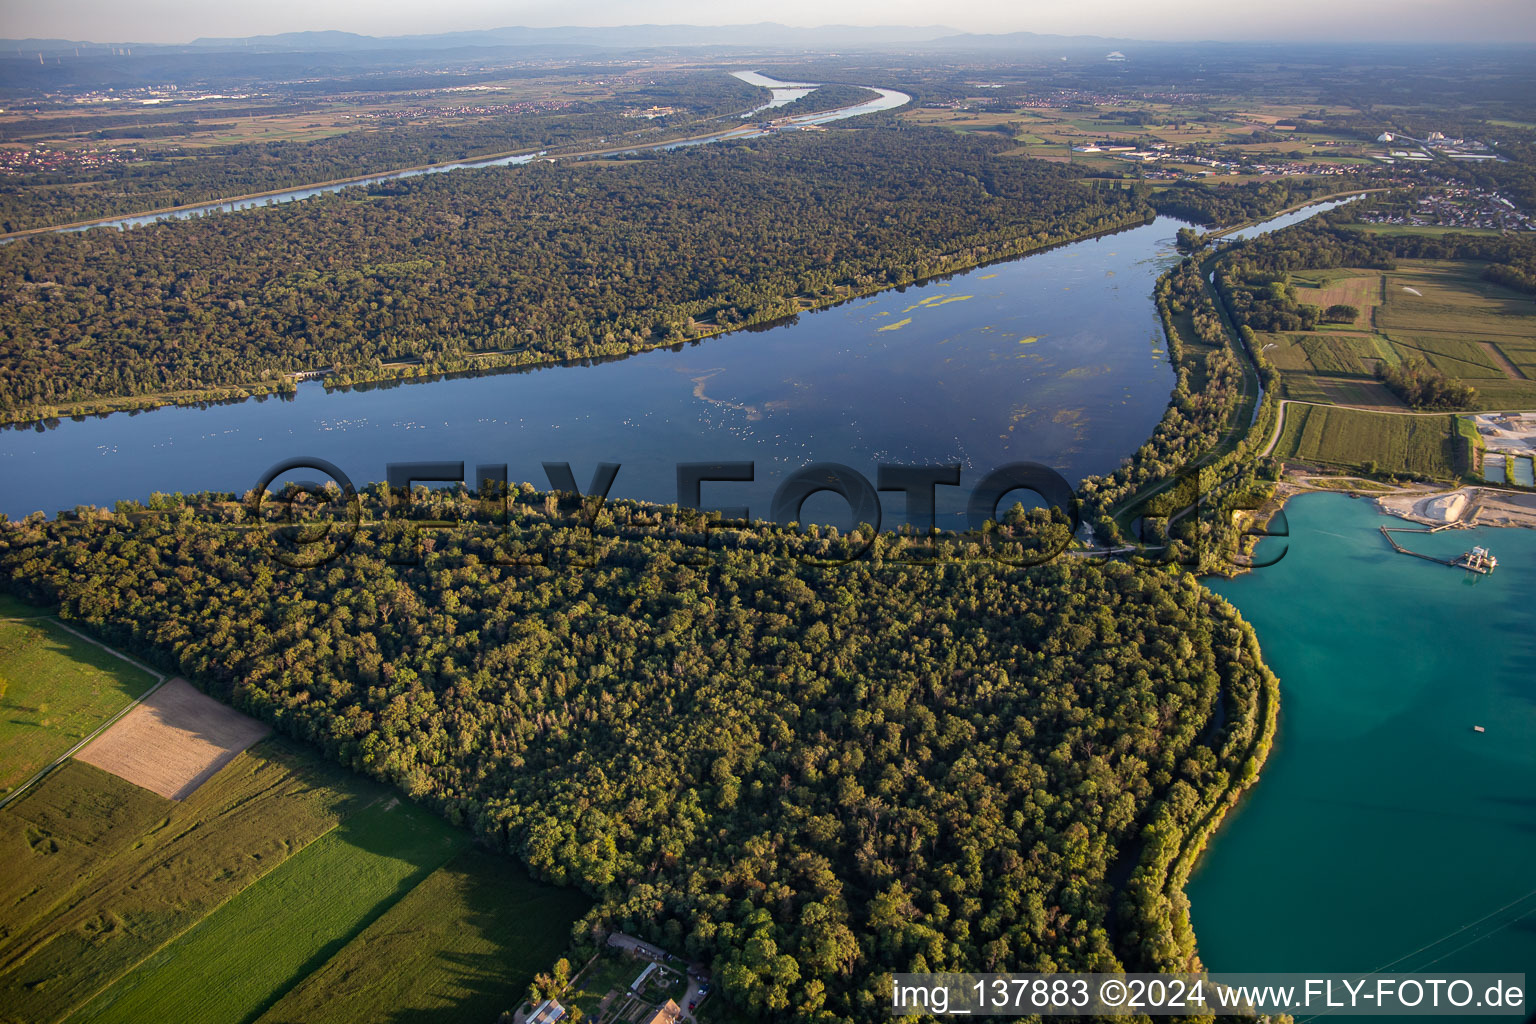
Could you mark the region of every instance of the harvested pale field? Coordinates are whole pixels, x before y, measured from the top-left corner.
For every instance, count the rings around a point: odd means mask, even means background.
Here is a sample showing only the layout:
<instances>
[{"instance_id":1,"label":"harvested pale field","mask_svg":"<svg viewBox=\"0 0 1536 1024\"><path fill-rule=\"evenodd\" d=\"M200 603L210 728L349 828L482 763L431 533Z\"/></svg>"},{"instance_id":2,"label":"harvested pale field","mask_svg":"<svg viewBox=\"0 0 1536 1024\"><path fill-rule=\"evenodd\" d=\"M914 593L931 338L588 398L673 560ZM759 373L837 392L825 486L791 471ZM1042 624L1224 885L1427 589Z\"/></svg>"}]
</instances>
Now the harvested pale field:
<instances>
[{"instance_id":1,"label":"harvested pale field","mask_svg":"<svg viewBox=\"0 0 1536 1024\"><path fill-rule=\"evenodd\" d=\"M1382 286L1382 275L1378 272L1344 271L1331 271L1315 275L1315 287L1297 289L1298 301L1314 304L1324 309L1336 304L1352 305L1361 311L1367 325L1370 321L1371 309L1381 304Z\"/></svg>"},{"instance_id":2,"label":"harvested pale field","mask_svg":"<svg viewBox=\"0 0 1536 1024\"><path fill-rule=\"evenodd\" d=\"M79 759L169 799L183 800L237 754L268 734L267 726L217 702L178 677L166 683L75 756Z\"/></svg>"}]
</instances>

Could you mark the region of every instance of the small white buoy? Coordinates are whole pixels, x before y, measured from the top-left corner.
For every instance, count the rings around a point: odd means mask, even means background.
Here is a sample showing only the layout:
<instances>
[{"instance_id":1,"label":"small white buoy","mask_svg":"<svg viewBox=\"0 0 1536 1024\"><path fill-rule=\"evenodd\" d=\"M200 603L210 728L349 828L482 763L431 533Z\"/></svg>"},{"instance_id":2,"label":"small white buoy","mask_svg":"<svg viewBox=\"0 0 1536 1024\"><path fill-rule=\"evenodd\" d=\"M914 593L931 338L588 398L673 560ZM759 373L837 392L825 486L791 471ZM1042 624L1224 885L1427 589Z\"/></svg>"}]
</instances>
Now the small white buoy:
<instances>
[{"instance_id":1,"label":"small white buoy","mask_svg":"<svg viewBox=\"0 0 1536 1024\"><path fill-rule=\"evenodd\" d=\"M1473 727L1473 731L1477 733L1485 733L1485 729L1482 725L1478 725Z\"/></svg>"}]
</instances>

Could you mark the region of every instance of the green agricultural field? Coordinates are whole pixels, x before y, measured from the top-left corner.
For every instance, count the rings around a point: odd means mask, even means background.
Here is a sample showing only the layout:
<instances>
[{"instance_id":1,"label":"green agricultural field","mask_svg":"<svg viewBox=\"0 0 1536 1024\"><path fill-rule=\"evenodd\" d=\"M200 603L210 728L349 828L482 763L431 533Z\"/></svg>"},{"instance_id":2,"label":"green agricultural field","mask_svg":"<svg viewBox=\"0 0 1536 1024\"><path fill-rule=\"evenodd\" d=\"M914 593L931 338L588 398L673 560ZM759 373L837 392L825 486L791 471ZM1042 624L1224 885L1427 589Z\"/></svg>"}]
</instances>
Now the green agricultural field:
<instances>
[{"instance_id":1,"label":"green agricultural field","mask_svg":"<svg viewBox=\"0 0 1536 1024\"><path fill-rule=\"evenodd\" d=\"M389 1020L398 1024L486 1024L521 1002L534 975L548 968L569 945L571 927L591 903L577 891L543 886L503 858L472 848L437 870L260 1017L260 1024L318 1024Z\"/></svg>"},{"instance_id":2,"label":"green agricultural field","mask_svg":"<svg viewBox=\"0 0 1536 1024\"><path fill-rule=\"evenodd\" d=\"M184 801L170 801L87 764L70 760L0 813L0 949L0 1021L57 1022L238 893L364 805L378 800L388 792L279 739L270 739L241 754Z\"/></svg>"},{"instance_id":3,"label":"green agricultural field","mask_svg":"<svg viewBox=\"0 0 1536 1024\"><path fill-rule=\"evenodd\" d=\"M1423 359L1449 376L1467 379L1476 385L1479 378L1504 378L1506 374L1486 348L1472 338L1446 333L1424 334L1411 334L1395 331L1387 336L1395 349L1403 356L1416 356Z\"/></svg>"},{"instance_id":4,"label":"green agricultural field","mask_svg":"<svg viewBox=\"0 0 1536 1024\"><path fill-rule=\"evenodd\" d=\"M1515 369L1516 373L1528 379L1536 380L1536 340L1516 339L1503 338L1491 343L1497 350Z\"/></svg>"},{"instance_id":5,"label":"green agricultural field","mask_svg":"<svg viewBox=\"0 0 1536 1024\"><path fill-rule=\"evenodd\" d=\"M1287 374L1282 376L1282 391L1285 398L1304 402L1400 411L1405 406L1380 381L1366 379L1330 377L1308 374Z\"/></svg>"},{"instance_id":6,"label":"green agricultural field","mask_svg":"<svg viewBox=\"0 0 1536 1024\"><path fill-rule=\"evenodd\" d=\"M1469 262L1405 261L1399 269L1388 272L1349 269L1300 271L1291 278L1301 301L1324 306L1340 301L1361 308L1363 314L1353 329L1323 326L1318 331L1262 335L1266 356L1282 374L1284 396L1301 401L1400 409L1402 404L1371 380L1380 364L1418 357L1447 375L1466 382L1477 390L1473 409L1536 408L1536 307L1528 297L1481 279L1482 265Z\"/></svg>"},{"instance_id":7,"label":"green agricultural field","mask_svg":"<svg viewBox=\"0 0 1536 1024\"><path fill-rule=\"evenodd\" d=\"M239 1024L268 1009L311 972L319 968L426 877L468 845L468 836L425 810L392 798L371 803L248 887L134 971L120 979L68 1019L73 1022L115 1022L176 1021L180 1024Z\"/></svg>"},{"instance_id":8,"label":"green agricultural field","mask_svg":"<svg viewBox=\"0 0 1536 1024\"><path fill-rule=\"evenodd\" d=\"M1350 230L1357 230L1367 234L1388 236L1405 235L1437 235L1452 234L1477 235L1499 235L1499 230L1491 228L1472 228L1431 225L1389 224L1352 224L1344 226ZM1374 161L1364 160L1366 164Z\"/></svg>"},{"instance_id":9,"label":"green agricultural field","mask_svg":"<svg viewBox=\"0 0 1536 1024\"><path fill-rule=\"evenodd\" d=\"M1303 343L1307 335L1299 333L1275 334L1267 333L1259 336L1259 344L1267 360L1277 369L1283 373L1315 373L1316 368L1310 359Z\"/></svg>"},{"instance_id":10,"label":"green agricultural field","mask_svg":"<svg viewBox=\"0 0 1536 1024\"><path fill-rule=\"evenodd\" d=\"M184 801L167 800L89 765L69 760L0 814L0 1021L257 1021L343 1021L376 1020L486 1021L520 1001L530 979L567 948L572 924L590 905L578 892L539 885L505 858L469 848L469 836L421 808L285 739L273 737L243 752Z\"/></svg>"},{"instance_id":11,"label":"green agricultural field","mask_svg":"<svg viewBox=\"0 0 1536 1024\"><path fill-rule=\"evenodd\" d=\"M1468 262L1404 261L1398 270L1387 272L1383 300L1377 312L1377 328L1390 333L1395 330L1409 333L1444 332L1462 336L1536 337L1536 312L1529 297L1482 279L1482 264Z\"/></svg>"},{"instance_id":12,"label":"green agricultural field","mask_svg":"<svg viewBox=\"0 0 1536 1024\"><path fill-rule=\"evenodd\" d=\"M1470 380L1477 393L1474 402L1468 407L1472 410L1536 409L1536 382L1503 379Z\"/></svg>"},{"instance_id":13,"label":"green agricultural field","mask_svg":"<svg viewBox=\"0 0 1536 1024\"><path fill-rule=\"evenodd\" d=\"M0 795L8 793L83 739L156 683L155 677L47 620L0 621ZM7 604L7 614L38 614L37 610L18 603Z\"/></svg>"},{"instance_id":14,"label":"green agricultural field","mask_svg":"<svg viewBox=\"0 0 1536 1024\"><path fill-rule=\"evenodd\" d=\"M1470 409L1536 408L1536 380L1521 371L1521 364L1529 365L1536 350L1518 347L1530 343L1518 338L1499 338L1495 340L1477 340L1475 336L1464 336L1445 333L1403 334L1395 332L1389 337L1393 347L1404 357L1416 355L1448 375L1465 381L1476 389L1476 397ZM1512 351L1517 359L1509 357Z\"/></svg>"},{"instance_id":15,"label":"green agricultural field","mask_svg":"<svg viewBox=\"0 0 1536 1024\"><path fill-rule=\"evenodd\" d=\"M1286 407L1284 428L1275 452L1277 457L1359 468L1373 462L1379 471L1420 475L1449 480L1457 476L1457 430L1454 416L1413 416L1293 404Z\"/></svg>"},{"instance_id":16,"label":"green agricultural field","mask_svg":"<svg viewBox=\"0 0 1536 1024\"><path fill-rule=\"evenodd\" d=\"M1352 305L1361 311L1361 317L1355 327L1369 326L1372 316L1371 310L1382 302L1382 276L1379 271L1349 269L1300 270L1290 277L1299 302L1316 305L1323 309L1336 304Z\"/></svg>"},{"instance_id":17,"label":"green agricultural field","mask_svg":"<svg viewBox=\"0 0 1536 1024\"><path fill-rule=\"evenodd\" d=\"M1306 355L1306 359L1315 372L1326 375L1368 377L1373 376L1375 366L1382 356L1370 335L1305 334L1296 336Z\"/></svg>"}]
</instances>

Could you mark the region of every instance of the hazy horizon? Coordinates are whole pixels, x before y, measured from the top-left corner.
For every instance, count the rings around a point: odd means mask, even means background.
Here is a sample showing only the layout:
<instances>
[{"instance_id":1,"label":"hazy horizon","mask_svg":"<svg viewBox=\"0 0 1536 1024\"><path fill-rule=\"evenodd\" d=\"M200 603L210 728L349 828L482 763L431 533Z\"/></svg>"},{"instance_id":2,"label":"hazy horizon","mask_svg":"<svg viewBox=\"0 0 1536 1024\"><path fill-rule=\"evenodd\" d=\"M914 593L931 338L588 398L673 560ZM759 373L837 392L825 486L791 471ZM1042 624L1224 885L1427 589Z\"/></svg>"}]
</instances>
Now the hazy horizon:
<instances>
[{"instance_id":1,"label":"hazy horizon","mask_svg":"<svg viewBox=\"0 0 1536 1024\"><path fill-rule=\"evenodd\" d=\"M644 24L725 27L772 22L792 27L950 27L957 31L994 34L1021 31L1063 35L1087 35L1165 41L1209 41L1536 43L1536 5L1526 0L1368 0L1343 5L1322 0L1297 0L1285 5L1214 10L1205 4L1178 10L1120 0L1095 0L1073 5L983 0L940 8L913 0L839 0L830 4L788 0L767 8L758 5L705 3L698 0L654 0L641 4L601 1L579 7L540 2L498 3L487 0L450 0L431 6L342 0L321 6L294 0L275 0L259 8L231 9L184 0L112 3L101 0L61 0L9 10L1 34L13 38L63 39L107 43L185 44L202 37L234 37L331 30L374 36L411 35L517 27L615 27Z\"/></svg>"}]
</instances>

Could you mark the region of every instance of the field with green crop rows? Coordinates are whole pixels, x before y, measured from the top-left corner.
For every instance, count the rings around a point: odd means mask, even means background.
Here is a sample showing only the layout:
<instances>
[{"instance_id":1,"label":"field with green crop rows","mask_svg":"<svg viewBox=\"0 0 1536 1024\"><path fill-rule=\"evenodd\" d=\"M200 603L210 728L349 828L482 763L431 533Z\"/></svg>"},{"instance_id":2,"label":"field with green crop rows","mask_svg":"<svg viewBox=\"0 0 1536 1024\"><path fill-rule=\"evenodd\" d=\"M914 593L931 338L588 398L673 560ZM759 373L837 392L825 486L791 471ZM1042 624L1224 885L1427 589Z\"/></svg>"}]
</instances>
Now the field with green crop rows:
<instances>
[{"instance_id":1,"label":"field with green crop rows","mask_svg":"<svg viewBox=\"0 0 1536 1024\"><path fill-rule=\"evenodd\" d=\"M469 834L291 741L273 737L242 753L183 801L167 800L87 764L69 760L0 813L0 1022L111 1021L194 1021L247 1024L271 1009L269 1020L375 1021L379 1019L487 1022L519 1001L534 973L545 969L568 945L572 924L590 904L580 893L538 885L506 858L470 848Z\"/></svg>"},{"instance_id":2,"label":"field with green crop rows","mask_svg":"<svg viewBox=\"0 0 1536 1024\"><path fill-rule=\"evenodd\" d=\"M1371 380L1381 365L1417 358L1476 389L1472 409L1536 409L1536 305L1531 298L1482 279L1482 265L1473 262L1405 261L1395 270L1305 270L1292 275L1298 301L1323 306L1337 301L1357 306L1362 311L1354 326L1322 325L1316 331L1260 335L1266 356L1281 372L1284 396L1295 400L1402 409L1401 403Z\"/></svg>"},{"instance_id":3,"label":"field with green crop rows","mask_svg":"<svg viewBox=\"0 0 1536 1024\"><path fill-rule=\"evenodd\" d=\"M1311 461L1362 469L1373 463L1380 472L1409 473L1448 480L1458 475L1455 416L1412 416L1293 404L1286 407L1284 428L1274 454L1281 458Z\"/></svg>"},{"instance_id":4,"label":"field with green crop rows","mask_svg":"<svg viewBox=\"0 0 1536 1024\"><path fill-rule=\"evenodd\" d=\"M576 891L539 885L500 856L469 848L429 876L260 1017L260 1024L348 1024L352 1022L390 1020L396 1024L486 1024L522 1000L533 974L547 970L569 945L571 923L585 912L589 901Z\"/></svg>"},{"instance_id":5,"label":"field with green crop rows","mask_svg":"<svg viewBox=\"0 0 1536 1024\"><path fill-rule=\"evenodd\" d=\"M297 982L322 965L397 900L468 844L468 837L429 812L391 797L357 812L248 887L70 1018L78 1022L180 1021L189 1024L241 1021L270 1007Z\"/></svg>"},{"instance_id":6,"label":"field with green crop rows","mask_svg":"<svg viewBox=\"0 0 1536 1024\"><path fill-rule=\"evenodd\" d=\"M1530 297L1482 279L1483 264L1457 261L1403 261L1397 270L1387 272L1376 327L1387 332L1398 330L1415 333L1429 331L1466 335L1536 337L1536 319Z\"/></svg>"},{"instance_id":7,"label":"field with green crop rows","mask_svg":"<svg viewBox=\"0 0 1536 1024\"><path fill-rule=\"evenodd\" d=\"M184 801L170 801L84 763L70 760L0 813L0 854L7 866L0 879L0 1013L35 1022L59 1020L279 864L384 791L279 740L269 740L240 755Z\"/></svg>"}]
</instances>

